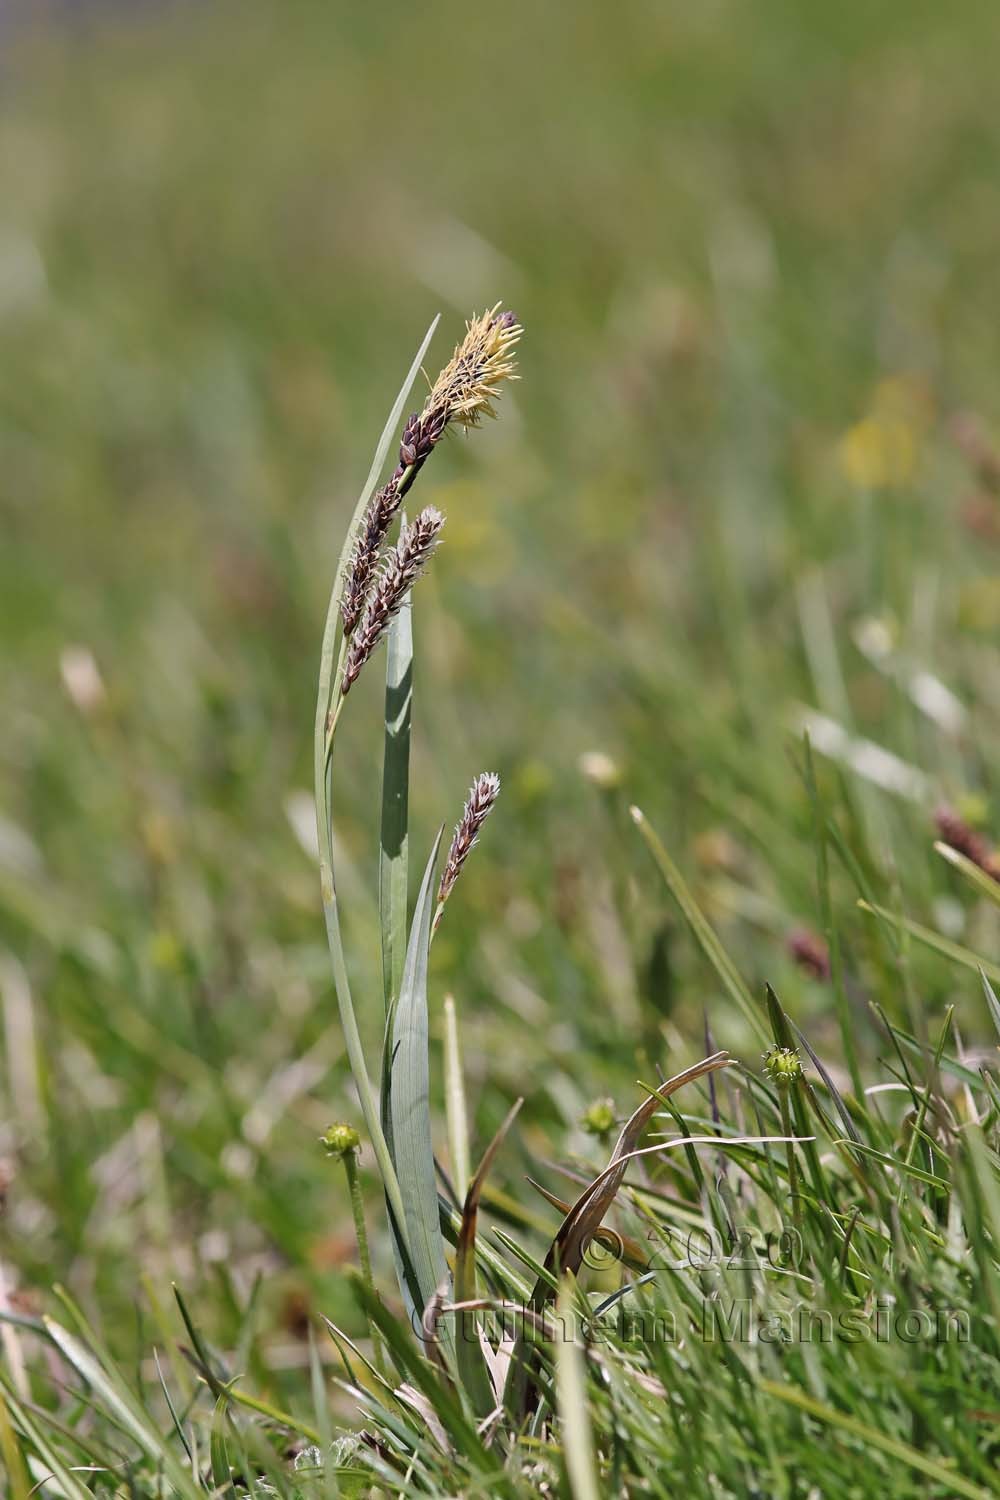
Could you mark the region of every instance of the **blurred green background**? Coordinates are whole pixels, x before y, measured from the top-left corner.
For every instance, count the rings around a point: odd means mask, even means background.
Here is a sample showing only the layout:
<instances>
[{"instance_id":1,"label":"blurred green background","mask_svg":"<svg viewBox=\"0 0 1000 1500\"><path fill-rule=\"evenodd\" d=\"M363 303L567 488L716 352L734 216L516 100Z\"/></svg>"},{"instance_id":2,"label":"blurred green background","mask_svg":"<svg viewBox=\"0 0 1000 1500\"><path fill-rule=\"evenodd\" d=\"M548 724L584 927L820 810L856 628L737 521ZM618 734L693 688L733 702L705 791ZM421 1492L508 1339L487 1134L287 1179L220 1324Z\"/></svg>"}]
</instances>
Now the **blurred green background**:
<instances>
[{"instance_id":1,"label":"blurred green background","mask_svg":"<svg viewBox=\"0 0 1000 1500\"><path fill-rule=\"evenodd\" d=\"M644 806L755 990L768 978L837 1063L829 989L792 964L788 933L818 923L811 807L800 778L802 706L895 753L923 779L890 766L890 791L828 760L821 779L863 866L914 916L988 952L997 935L932 852L932 811L945 800L990 828L1000 687L1000 468L988 435L1000 420L997 349L1000 119L994 106L997 6L788 0L412 6L253 1L241 5L82 7L5 23L0 64L0 598L4 732L0 738L0 945L4 1027L0 1135L7 1195L0 1250L18 1306L43 1307L53 1279L66 1281L122 1349L149 1338L141 1277L163 1298L176 1278L219 1339L257 1271L264 1272L261 1379L300 1381L309 1310L350 1318L336 1268L354 1255L342 1179L315 1142L330 1119L357 1117L337 1023L311 856L310 739L320 630L339 544L386 412L431 316L443 314L428 373L444 361L470 313L503 298L525 324L520 380L487 430L443 444L419 487L448 513L446 543L418 595L413 807L416 860L481 768L500 770L504 794L435 943L433 1001L456 994L480 1142L518 1091L529 1101L505 1167L513 1190L538 1156L594 1152L578 1121L595 1095L632 1108L636 1078L701 1050L706 1011L716 1040L753 1055L754 1044L676 918L626 815L629 800ZM374 1057L381 1014L374 894L380 739L378 671L358 687L338 746L346 934ZM899 1014L935 1015L953 999L964 1035L983 1030L978 984L915 950L898 972ZM865 970L897 963L844 878L836 897L851 985L863 997ZM857 1027L870 1056L879 1048L860 999Z\"/></svg>"}]
</instances>

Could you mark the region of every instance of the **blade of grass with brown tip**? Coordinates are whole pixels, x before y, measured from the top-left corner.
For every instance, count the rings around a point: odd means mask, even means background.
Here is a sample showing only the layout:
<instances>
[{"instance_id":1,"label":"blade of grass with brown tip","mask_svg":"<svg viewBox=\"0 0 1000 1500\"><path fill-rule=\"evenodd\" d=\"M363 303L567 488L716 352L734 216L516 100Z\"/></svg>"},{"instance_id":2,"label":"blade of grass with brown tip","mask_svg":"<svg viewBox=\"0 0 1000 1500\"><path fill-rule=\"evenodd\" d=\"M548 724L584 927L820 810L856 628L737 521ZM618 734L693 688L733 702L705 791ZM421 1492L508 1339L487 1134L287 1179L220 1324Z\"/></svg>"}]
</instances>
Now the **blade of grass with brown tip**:
<instances>
[{"instance_id":1,"label":"blade of grass with brown tip","mask_svg":"<svg viewBox=\"0 0 1000 1500\"><path fill-rule=\"evenodd\" d=\"M778 1047L789 1050L795 1050L795 1043L789 1021L773 988L769 983L765 983L765 994L766 1006L772 1034L775 1043Z\"/></svg>"},{"instance_id":2,"label":"blade of grass with brown tip","mask_svg":"<svg viewBox=\"0 0 1000 1500\"><path fill-rule=\"evenodd\" d=\"M477 1295L476 1272L476 1234L479 1204L486 1178L507 1134L523 1103L520 1097L508 1112L483 1156L465 1197L455 1265L455 1302L473 1301ZM456 1327L457 1351L457 1366L460 1379L479 1417L488 1415L496 1403L479 1339L478 1322L474 1313L461 1312Z\"/></svg>"},{"instance_id":3,"label":"blade of grass with brown tip","mask_svg":"<svg viewBox=\"0 0 1000 1500\"><path fill-rule=\"evenodd\" d=\"M674 1076L644 1100L625 1124L613 1150L607 1167L587 1186L568 1212L551 1244L544 1263L544 1275L538 1277L531 1295L531 1306L537 1310L552 1298L555 1279L569 1272L575 1275L580 1269L585 1249L610 1208L624 1179L633 1149L664 1099L681 1087L730 1064L729 1053L719 1052ZM519 1423L529 1406L532 1397L533 1369L524 1339L519 1339L512 1357L504 1403L509 1414Z\"/></svg>"},{"instance_id":4,"label":"blade of grass with brown tip","mask_svg":"<svg viewBox=\"0 0 1000 1500\"><path fill-rule=\"evenodd\" d=\"M546 1265L551 1272L579 1271L586 1246L611 1206L624 1180L629 1158L660 1104L679 1088L729 1064L729 1053L720 1052L684 1070L663 1084L639 1106L624 1126L613 1151L608 1166L582 1193L565 1218L546 1259Z\"/></svg>"},{"instance_id":5,"label":"blade of grass with brown tip","mask_svg":"<svg viewBox=\"0 0 1000 1500\"><path fill-rule=\"evenodd\" d=\"M621 1257L630 1268L644 1271L649 1267L650 1257L643 1245L635 1239L599 1227L595 1232L594 1239L605 1248L619 1252ZM569 1212L571 1205L568 1201L560 1198L529 1176L525 1180L545 1201L565 1215Z\"/></svg>"}]
</instances>

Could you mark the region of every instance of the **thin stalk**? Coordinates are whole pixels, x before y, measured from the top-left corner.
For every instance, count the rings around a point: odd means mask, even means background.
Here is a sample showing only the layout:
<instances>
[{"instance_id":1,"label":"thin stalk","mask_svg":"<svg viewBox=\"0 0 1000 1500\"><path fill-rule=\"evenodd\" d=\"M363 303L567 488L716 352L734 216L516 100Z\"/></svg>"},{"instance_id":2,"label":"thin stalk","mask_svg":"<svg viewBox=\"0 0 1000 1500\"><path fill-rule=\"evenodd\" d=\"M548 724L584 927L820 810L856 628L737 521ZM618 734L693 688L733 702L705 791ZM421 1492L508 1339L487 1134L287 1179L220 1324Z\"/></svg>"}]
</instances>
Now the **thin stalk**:
<instances>
[{"instance_id":1,"label":"thin stalk","mask_svg":"<svg viewBox=\"0 0 1000 1500\"><path fill-rule=\"evenodd\" d=\"M362 1276L365 1284L374 1298L375 1292L364 1212L364 1204L357 1166L356 1154L353 1150L345 1151L343 1158L359 1254ZM382 1340L377 1328L372 1326L374 1361L379 1374L384 1378L386 1374L384 1365Z\"/></svg>"},{"instance_id":2,"label":"thin stalk","mask_svg":"<svg viewBox=\"0 0 1000 1500\"><path fill-rule=\"evenodd\" d=\"M797 1232L801 1232L801 1205L799 1200L798 1171L794 1146L791 1139L793 1133L787 1086L778 1089L783 1134L789 1138L787 1146L787 1158L789 1189L792 1207L793 1225Z\"/></svg>"},{"instance_id":3,"label":"thin stalk","mask_svg":"<svg viewBox=\"0 0 1000 1500\"><path fill-rule=\"evenodd\" d=\"M314 739L314 765L321 890L324 915L340 1016L350 1065L358 1092L365 1123L397 1224L403 1224L402 1198L391 1158L381 1125L352 1001L341 932L333 868L331 758L332 741L327 725L331 692L334 647L337 635L342 568L338 568L337 579L329 604L323 640Z\"/></svg>"},{"instance_id":4,"label":"thin stalk","mask_svg":"<svg viewBox=\"0 0 1000 1500\"><path fill-rule=\"evenodd\" d=\"M858 1060L838 929L834 918L830 887L826 815L819 793L809 737L805 734L805 778L813 815L817 856L817 886L821 918L827 945L842 1046L850 1075L855 1098L860 1100L863 1096L863 1083Z\"/></svg>"}]
</instances>

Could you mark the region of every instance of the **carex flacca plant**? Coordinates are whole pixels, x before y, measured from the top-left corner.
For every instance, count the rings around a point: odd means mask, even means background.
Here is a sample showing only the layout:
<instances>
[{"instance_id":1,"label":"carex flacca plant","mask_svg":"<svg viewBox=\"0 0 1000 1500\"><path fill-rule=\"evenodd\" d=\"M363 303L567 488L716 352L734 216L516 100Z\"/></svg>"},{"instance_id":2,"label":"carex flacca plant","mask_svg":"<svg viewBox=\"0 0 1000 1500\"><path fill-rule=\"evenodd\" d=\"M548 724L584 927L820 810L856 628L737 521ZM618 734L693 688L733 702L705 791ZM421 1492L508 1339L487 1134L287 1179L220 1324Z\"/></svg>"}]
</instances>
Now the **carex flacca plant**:
<instances>
[{"instance_id":1,"label":"carex flacca plant","mask_svg":"<svg viewBox=\"0 0 1000 1500\"><path fill-rule=\"evenodd\" d=\"M388 480L377 488L381 469L435 326L428 331L385 428L338 562L324 633L315 728L315 784L322 895L335 984L348 1053L366 1127L384 1188L401 1291L412 1317L418 1320L449 1278L441 1233L428 1100L426 965L432 933L462 867L499 792L499 778L486 772L475 780L435 895L434 876L438 847L431 852L412 919L407 904L409 757L412 639L410 611L414 588L431 562L445 528L445 515L431 504L406 517L403 502L449 428L475 428L485 416L494 417L503 384L516 377L514 354L522 331L515 315L498 305L469 321L464 337L430 389L422 410L408 416L401 429L397 464ZM364 1051L343 950L334 863L334 754L336 738L352 687L384 644L386 696L380 865L380 884L385 1042L377 1089Z\"/></svg>"},{"instance_id":2,"label":"carex flacca plant","mask_svg":"<svg viewBox=\"0 0 1000 1500\"><path fill-rule=\"evenodd\" d=\"M422 410L401 419L406 400L435 328L429 329L386 425L338 562L324 633L315 728L315 782L322 895L335 984L349 1059L372 1151L383 1186L399 1287L415 1339L387 1313L366 1273L358 1293L400 1372L418 1385L434 1370L434 1402L444 1398L451 1421L507 1416L493 1431L520 1427L538 1406L543 1376L535 1351L539 1330L544 1337L561 1278L580 1272L585 1253L620 1189L641 1137L672 1092L729 1065L729 1054L719 1051L659 1086L624 1124L607 1166L572 1203L560 1204L565 1217L542 1265L512 1249L513 1261L476 1241L476 1222L485 1176L518 1109L516 1104L466 1185L461 1212L441 1193L432 1132L428 1048L428 963L430 946L457 881L499 796L498 775L484 771L473 780L438 877L439 834L427 860L412 913L408 903L409 766L413 644L411 609L414 591L446 533L446 517L432 503L406 514L403 502L451 427L475 428L485 416L493 417L504 383L516 377L515 352L522 330L515 316L498 305L467 323L465 336L431 387ZM335 748L354 684L384 647L385 699L379 881L384 1041L376 1069L365 1054L342 941L334 856ZM521 1310L519 1329L486 1339L477 1316L487 1309ZM447 1092L461 1091L461 1069L453 1024L446 1053ZM388 480L378 485L383 464L402 421L397 464ZM484 1301L477 1280L477 1254L487 1270L492 1297ZM467 1159L467 1142L450 1142L452 1159ZM517 1268L518 1259L535 1272L527 1282ZM464 1107L448 1114L464 1120Z\"/></svg>"}]
</instances>

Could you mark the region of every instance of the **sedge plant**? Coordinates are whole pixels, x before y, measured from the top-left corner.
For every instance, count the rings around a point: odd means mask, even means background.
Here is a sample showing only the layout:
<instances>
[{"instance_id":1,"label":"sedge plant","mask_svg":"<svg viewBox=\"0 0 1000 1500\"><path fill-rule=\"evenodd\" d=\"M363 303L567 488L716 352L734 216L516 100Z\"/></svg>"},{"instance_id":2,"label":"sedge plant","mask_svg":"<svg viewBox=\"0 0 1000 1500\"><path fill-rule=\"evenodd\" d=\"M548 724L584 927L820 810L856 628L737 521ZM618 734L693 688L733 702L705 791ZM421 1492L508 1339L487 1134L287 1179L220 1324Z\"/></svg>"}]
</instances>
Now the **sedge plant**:
<instances>
[{"instance_id":1,"label":"sedge plant","mask_svg":"<svg viewBox=\"0 0 1000 1500\"><path fill-rule=\"evenodd\" d=\"M336 990L348 1053L366 1127L385 1192L400 1288L412 1319L421 1315L447 1277L429 1119L426 994L428 949L449 894L499 792L499 778L487 772L475 780L435 894L433 879L440 835L428 862L411 922L407 908L409 751L412 661L411 594L440 542L445 517L431 504L408 520L401 513L403 502L449 427L472 428L494 414L502 383L515 377L514 352L522 332L515 315L498 305L469 322L465 336L431 388L422 411L411 414L403 426L396 467L386 484L375 487L388 446L434 329L428 331L388 421L342 550L331 596L323 642L315 726L315 783L322 898ZM336 737L352 687L384 641L386 676L380 881L385 1047L377 1093L364 1052L344 955L334 867L334 753ZM393 545L388 534L399 516L399 530Z\"/></svg>"},{"instance_id":2,"label":"sedge plant","mask_svg":"<svg viewBox=\"0 0 1000 1500\"><path fill-rule=\"evenodd\" d=\"M820 1434L837 1444L830 1471L853 1483L862 1451L878 1494L891 1475L892 1493L986 1495L990 1445L943 1424L931 1392L948 1379L977 1401L1000 1362L997 1335L1000 1202L994 1181L999 1095L988 1072L978 1080L949 1046L950 1016L933 1048L880 1017L911 1112L903 1121L865 1095L853 1051L848 1053L852 1091L843 1090L771 990L757 1001L642 811L630 810L667 890L729 1002L767 1047L762 1070L719 1050L646 1091L597 1176L570 1172L576 1193L565 1198L535 1184L562 1221L540 1257L497 1228L486 1242L476 1232L485 1179L518 1110L516 1103L473 1174L465 1138L452 1146L465 1196L460 1211L439 1191L430 1104L428 956L446 901L500 790L497 777L484 772L473 784L438 879L439 833L410 913L407 898L412 591L439 543L445 518L429 505L388 536L406 494L450 424L476 425L511 376L520 326L498 307L476 319L419 412L404 423L397 467L382 489L374 488L426 339L387 424L337 568L325 635L316 722L316 783L324 909L348 1053L384 1193L405 1320L393 1315L368 1274L357 1281L357 1296L396 1370L394 1381L335 1330L359 1410L366 1415L379 1478L390 1489L524 1491L562 1481L577 1498L613 1492L660 1494L666 1466L696 1494L746 1494L754 1464L766 1493L807 1493L786 1483L782 1450L790 1447L814 1482L824 1478ZM380 900L385 1040L375 1088L363 1052L343 954L333 863L333 752L351 687L386 641ZM466 1119L454 1005L445 1004L447 1110L450 1128ZM855 1413L849 1382L887 1402L891 1419L881 1427ZM963 1366L962 1352L977 1297L990 1312L978 1359ZM620 1272L616 1291L585 1294L587 1269L611 1258ZM944 1305L912 1305L932 1263ZM891 1315L905 1355L877 1350ZM708 1092L685 1110L674 1097L685 1085ZM734 1448L724 1439L736 1415L747 1437ZM625 1181L638 1159L648 1171L639 1187ZM615 1116L604 1103L600 1138L608 1137ZM823 843L841 847L823 815ZM604 1222L617 1207L620 1230Z\"/></svg>"}]
</instances>

